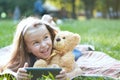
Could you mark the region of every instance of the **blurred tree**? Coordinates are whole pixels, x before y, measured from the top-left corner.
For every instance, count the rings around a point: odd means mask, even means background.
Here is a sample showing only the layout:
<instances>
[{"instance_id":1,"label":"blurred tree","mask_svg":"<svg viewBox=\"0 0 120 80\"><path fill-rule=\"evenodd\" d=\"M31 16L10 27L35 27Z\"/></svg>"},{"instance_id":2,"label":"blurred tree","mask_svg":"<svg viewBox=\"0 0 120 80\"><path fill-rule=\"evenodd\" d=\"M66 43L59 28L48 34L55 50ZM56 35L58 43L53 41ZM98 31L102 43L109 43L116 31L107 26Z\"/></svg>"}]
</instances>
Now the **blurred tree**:
<instances>
[{"instance_id":1,"label":"blurred tree","mask_svg":"<svg viewBox=\"0 0 120 80\"><path fill-rule=\"evenodd\" d=\"M5 12L7 12L7 6L8 6L6 1L4 0L0 0L0 13Z\"/></svg>"},{"instance_id":2,"label":"blurred tree","mask_svg":"<svg viewBox=\"0 0 120 80\"><path fill-rule=\"evenodd\" d=\"M22 16L27 16L33 14L33 7L35 0L0 0L0 12L4 11L5 12L8 14L13 14L15 6L19 6L21 13ZM69 17L76 18L76 10L75 1L77 0L51 0L49 1L54 2L58 7L58 1L59 3L59 8L60 6L62 10L62 7L65 7L67 11L67 16ZM46 0L43 0L44 3Z\"/></svg>"},{"instance_id":3,"label":"blurred tree","mask_svg":"<svg viewBox=\"0 0 120 80\"><path fill-rule=\"evenodd\" d=\"M115 10L116 14L115 18L118 18L116 19L120 18L120 0L115 0Z\"/></svg>"},{"instance_id":4,"label":"blurred tree","mask_svg":"<svg viewBox=\"0 0 120 80\"><path fill-rule=\"evenodd\" d=\"M15 6L19 6L21 11L21 14L25 16L27 16L31 14L33 14L33 4L35 0L0 0L0 13L4 11L5 12L9 15L9 14L13 14ZM46 0L42 0L44 1ZM12 17L12 16L11 15L11 17Z\"/></svg>"},{"instance_id":5,"label":"blurred tree","mask_svg":"<svg viewBox=\"0 0 120 80\"><path fill-rule=\"evenodd\" d=\"M107 8L108 14L110 19L111 18L118 19L120 16L119 12L120 10L120 0L106 0Z\"/></svg>"},{"instance_id":6,"label":"blurred tree","mask_svg":"<svg viewBox=\"0 0 120 80\"><path fill-rule=\"evenodd\" d=\"M76 8L75 1L77 0L71 0L72 8L72 18L75 19L76 19Z\"/></svg>"},{"instance_id":7,"label":"blurred tree","mask_svg":"<svg viewBox=\"0 0 120 80\"><path fill-rule=\"evenodd\" d=\"M95 5L95 1L97 0L80 0L83 1L83 2L85 6L85 14L87 19L89 19L93 17L93 10Z\"/></svg>"},{"instance_id":8,"label":"blurred tree","mask_svg":"<svg viewBox=\"0 0 120 80\"><path fill-rule=\"evenodd\" d=\"M84 5L79 4L82 7L80 8L84 8L87 19L89 19L93 17L93 10L95 9L102 12L103 13L103 17L112 18L116 19L120 18L120 0L83 0L79 0L81 4L81 2L82 1L83 4L84 2ZM19 6L21 11L21 15L24 16L28 16L33 14L33 7L35 0L0 0L0 13L4 12L9 16L7 17L12 17L12 15L14 11L15 6ZM69 17L76 18L77 15L76 14L79 9L77 8L79 7L78 4L76 5L76 1L79 1L77 0L43 0L45 3L45 1L49 1L55 4L55 6L62 9L62 7L66 8L67 12L67 16Z\"/></svg>"},{"instance_id":9,"label":"blurred tree","mask_svg":"<svg viewBox=\"0 0 120 80\"><path fill-rule=\"evenodd\" d=\"M12 1L9 1L13 3L14 1L14 7L17 6L19 6L22 13L22 15L27 16L31 14L33 14L33 6L35 5L33 5L35 1L36 0L10 0Z\"/></svg>"},{"instance_id":10,"label":"blurred tree","mask_svg":"<svg viewBox=\"0 0 120 80\"><path fill-rule=\"evenodd\" d=\"M120 18L120 13L119 15L120 7L120 0L97 0L96 3L95 7L96 9L101 11L103 13L103 17L106 18L107 18L114 19L112 18L116 19Z\"/></svg>"},{"instance_id":11,"label":"blurred tree","mask_svg":"<svg viewBox=\"0 0 120 80\"><path fill-rule=\"evenodd\" d=\"M59 6L62 10L63 6L67 12L67 16L69 17L73 17L71 18L76 19L76 5L75 4L76 0L50 0L55 3L58 8Z\"/></svg>"}]
</instances>

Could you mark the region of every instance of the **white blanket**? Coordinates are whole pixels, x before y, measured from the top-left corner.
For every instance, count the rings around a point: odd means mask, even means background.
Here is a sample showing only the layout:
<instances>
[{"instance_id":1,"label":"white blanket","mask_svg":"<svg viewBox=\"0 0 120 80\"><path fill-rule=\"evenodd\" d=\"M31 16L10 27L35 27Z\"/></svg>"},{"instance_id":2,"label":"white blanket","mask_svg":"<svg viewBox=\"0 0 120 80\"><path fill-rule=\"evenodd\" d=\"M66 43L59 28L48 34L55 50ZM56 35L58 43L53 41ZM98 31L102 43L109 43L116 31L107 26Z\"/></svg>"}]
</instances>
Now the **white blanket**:
<instances>
[{"instance_id":1,"label":"white blanket","mask_svg":"<svg viewBox=\"0 0 120 80\"><path fill-rule=\"evenodd\" d=\"M76 62L78 65L83 71L84 72L83 75L95 75L102 76L100 75L105 76L116 78L119 78L120 76L120 61L117 60L102 52L94 51L84 51L82 56L80 57L79 58Z\"/></svg>"}]
</instances>

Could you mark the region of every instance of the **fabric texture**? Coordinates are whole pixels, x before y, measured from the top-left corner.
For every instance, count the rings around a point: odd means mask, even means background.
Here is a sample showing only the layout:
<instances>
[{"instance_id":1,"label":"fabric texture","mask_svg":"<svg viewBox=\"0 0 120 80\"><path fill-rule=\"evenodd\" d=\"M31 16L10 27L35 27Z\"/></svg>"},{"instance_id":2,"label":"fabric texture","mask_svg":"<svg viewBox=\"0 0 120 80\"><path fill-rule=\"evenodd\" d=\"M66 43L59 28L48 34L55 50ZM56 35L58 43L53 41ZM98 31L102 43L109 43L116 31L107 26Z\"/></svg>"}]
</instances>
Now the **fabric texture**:
<instances>
[{"instance_id":1,"label":"fabric texture","mask_svg":"<svg viewBox=\"0 0 120 80\"><path fill-rule=\"evenodd\" d=\"M86 51L82 52L83 54L83 55L79 57L79 58L76 62L78 65L83 71L83 75L88 76L92 75L95 76L93 75L100 76L105 76L115 78L120 78L120 61L113 58L106 54L102 52L94 51Z\"/></svg>"}]
</instances>

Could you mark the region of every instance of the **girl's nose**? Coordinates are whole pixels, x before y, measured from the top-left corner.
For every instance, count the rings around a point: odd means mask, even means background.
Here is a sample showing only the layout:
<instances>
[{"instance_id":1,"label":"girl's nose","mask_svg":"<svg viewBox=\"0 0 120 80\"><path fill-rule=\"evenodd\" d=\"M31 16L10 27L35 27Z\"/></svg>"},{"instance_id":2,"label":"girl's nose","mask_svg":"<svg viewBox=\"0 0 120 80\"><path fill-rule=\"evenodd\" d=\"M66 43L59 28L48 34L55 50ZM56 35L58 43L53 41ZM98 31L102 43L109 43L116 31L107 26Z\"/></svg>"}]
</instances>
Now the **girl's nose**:
<instances>
[{"instance_id":1,"label":"girl's nose","mask_svg":"<svg viewBox=\"0 0 120 80\"><path fill-rule=\"evenodd\" d=\"M43 40L40 45L41 47L39 48L45 48L46 46L46 44Z\"/></svg>"}]
</instances>

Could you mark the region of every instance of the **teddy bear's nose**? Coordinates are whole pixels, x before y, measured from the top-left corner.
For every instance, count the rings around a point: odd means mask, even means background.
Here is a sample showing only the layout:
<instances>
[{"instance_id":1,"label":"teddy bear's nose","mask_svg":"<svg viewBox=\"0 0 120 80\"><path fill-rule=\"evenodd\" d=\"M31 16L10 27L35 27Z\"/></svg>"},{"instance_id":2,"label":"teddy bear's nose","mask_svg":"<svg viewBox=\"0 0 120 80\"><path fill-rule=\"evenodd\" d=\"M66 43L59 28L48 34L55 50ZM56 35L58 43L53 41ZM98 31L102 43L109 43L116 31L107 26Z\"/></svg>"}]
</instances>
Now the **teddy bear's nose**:
<instances>
[{"instance_id":1,"label":"teddy bear's nose","mask_svg":"<svg viewBox=\"0 0 120 80\"><path fill-rule=\"evenodd\" d=\"M62 39L58 38L57 37L56 41L60 41Z\"/></svg>"}]
</instances>

